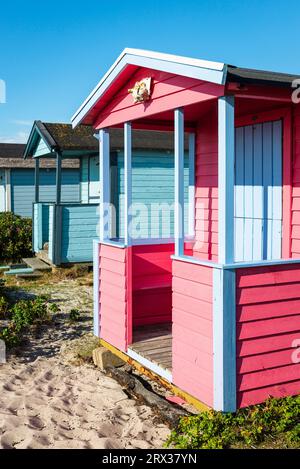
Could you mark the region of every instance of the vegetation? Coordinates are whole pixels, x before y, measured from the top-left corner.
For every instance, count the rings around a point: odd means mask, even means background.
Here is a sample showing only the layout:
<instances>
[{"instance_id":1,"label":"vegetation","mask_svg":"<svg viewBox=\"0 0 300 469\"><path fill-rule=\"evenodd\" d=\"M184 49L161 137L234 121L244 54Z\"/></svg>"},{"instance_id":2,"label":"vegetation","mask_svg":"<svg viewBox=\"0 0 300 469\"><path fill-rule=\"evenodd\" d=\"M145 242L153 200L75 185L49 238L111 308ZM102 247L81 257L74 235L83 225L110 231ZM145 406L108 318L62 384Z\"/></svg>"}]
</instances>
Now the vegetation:
<instances>
[{"instance_id":1,"label":"vegetation","mask_svg":"<svg viewBox=\"0 0 300 469\"><path fill-rule=\"evenodd\" d=\"M212 411L204 412L196 416L185 417L181 419L177 428L172 432L166 445L174 447L178 449L216 449L244 447L254 447L267 445L270 440L280 439L280 447L284 448L295 447L299 446L300 440L300 396L279 399L269 398L265 403L240 410L234 414L224 414L220 412Z\"/></svg>"},{"instance_id":2,"label":"vegetation","mask_svg":"<svg viewBox=\"0 0 300 469\"><path fill-rule=\"evenodd\" d=\"M33 299L20 300L15 302L14 304L11 304L6 296L3 282L0 283L0 319L9 319L8 325L0 330L0 339L4 340L7 348L11 348L17 346L21 340L23 332L32 325L47 320L49 316L48 310L49 306L47 302L44 298L40 297Z\"/></svg>"},{"instance_id":3,"label":"vegetation","mask_svg":"<svg viewBox=\"0 0 300 469\"><path fill-rule=\"evenodd\" d=\"M32 223L30 218L23 218L10 212L2 212L0 215L0 262L19 262L24 257L29 257L32 253Z\"/></svg>"},{"instance_id":4,"label":"vegetation","mask_svg":"<svg viewBox=\"0 0 300 469\"><path fill-rule=\"evenodd\" d=\"M80 320L80 311L77 309L71 309L70 313L69 314L70 321L75 322Z\"/></svg>"}]
</instances>

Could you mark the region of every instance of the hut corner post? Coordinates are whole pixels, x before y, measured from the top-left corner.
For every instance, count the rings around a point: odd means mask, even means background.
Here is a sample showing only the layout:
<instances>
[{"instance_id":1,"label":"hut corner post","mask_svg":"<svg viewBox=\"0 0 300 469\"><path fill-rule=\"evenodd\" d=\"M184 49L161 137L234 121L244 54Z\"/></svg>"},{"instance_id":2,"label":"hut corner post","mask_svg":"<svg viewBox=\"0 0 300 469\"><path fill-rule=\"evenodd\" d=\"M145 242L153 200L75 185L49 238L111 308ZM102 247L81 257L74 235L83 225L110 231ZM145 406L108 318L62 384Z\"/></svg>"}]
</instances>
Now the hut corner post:
<instances>
[{"instance_id":1,"label":"hut corner post","mask_svg":"<svg viewBox=\"0 0 300 469\"><path fill-rule=\"evenodd\" d=\"M219 244L218 259L220 268L214 268L213 277L213 344L214 366L214 409L227 412L236 412L236 308L235 270L226 269L226 264L234 264L234 171L235 151L234 147L235 135L234 112L234 97L230 96L218 98L218 199L219 221Z\"/></svg>"},{"instance_id":2,"label":"hut corner post","mask_svg":"<svg viewBox=\"0 0 300 469\"><path fill-rule=\"evenodd\" d=\"M39 203L39 187L40 181L39 162L39 158L36 157L35 160L35 175L34 179L35 187L35 203Z\"/></svg>"},{"instance_id":3,"label":"hut corner post","mask_svg":"<svg viewBox=\"0 0 300 469\"><path fill-rule=\"evenodd\" d=\"M174 110L174 126L175 130L174 134L175 164L175 179L174 183L175 193L174 234L175 242L175 256L184 256L184 112L182 108L179 108Z\"/></svg>"}]
</instances>

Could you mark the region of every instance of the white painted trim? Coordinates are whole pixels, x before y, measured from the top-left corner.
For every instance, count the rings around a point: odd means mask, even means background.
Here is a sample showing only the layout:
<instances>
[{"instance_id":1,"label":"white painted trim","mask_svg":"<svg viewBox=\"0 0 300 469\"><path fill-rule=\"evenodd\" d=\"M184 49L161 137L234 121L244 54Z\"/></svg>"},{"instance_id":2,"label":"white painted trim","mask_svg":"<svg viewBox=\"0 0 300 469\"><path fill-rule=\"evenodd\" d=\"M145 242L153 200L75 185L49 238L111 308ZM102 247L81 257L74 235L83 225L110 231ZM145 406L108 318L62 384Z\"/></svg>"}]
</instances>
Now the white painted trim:
<instances>
[{"instance_id":1,"label":"white painted trim","mask_svg":"<svg viewBox=\"0 0 300 469\"><path fill-rule=\"evenodd\" d=\"M195 156L196 158L195 149L195 144L196 136L194 133L190 133L189 136L189 177L188 200L188 233L191 237L195 236Z\"/></svg>"},{"instance_id":2,"label":"white painted trim","mask_svg":"<svg viewBox=\"0 0 300 469\"><path fill-rule=\"evenodd\" d=\"M291 264L295 264L299 263L300 265L300 258L297 259L295 258L291 259L287 259L269 260L262 261L244 262L240 262L229 264L223 265L224 269L236 269L243 268L260 267L278 265Z\"/></svg>"},{"instance_id":3,"label":"white painted trim","mask_svg":"<svg viewBox=\"0 0 300 469\"><path fill-rule=\"evenodd\" d=\"M124 242L126 246L131 246L132 242L130 233L131 225L131 220L130 211L132 203L132 132L131 123L128 122L124 124L124 205Z\"/></svg>"},{"instance_id":4,"label":"white painted trim","mask_svg":"<svg viewBox=\"0 0 300 469\"><path fill-rule=\"evenodd\" d=\"M99 240L94 239L93 242L93 330L95 336L100 337L100 316L99 293Z\"/></svg>"},{"instance_id":5,"label":"white painted trim","mask_svg":"<svg viewBox=\"0 0 300 469\"><path fill-rule=\"evenodd\" d=\"M101 242L102 242L108 238L110 233L109 222L105 224L105 209L108 209L108 205L110 202L110 150L109 133L106 128L99 131L99 166L100 188L100 214L99 235Z\"/></svg>"},{"instance_id":6,"label":"white painted trim","mask_svg":"<svg viewBox=\"0 0 300 469\"><path fill-rule=\"evenodd\" d=\"M213 408L218 411L231 412L236 412L236 329L235 278L235 272L230 270L214 269L213 272L213 394Z\"/></svg>"},{"instance_id":7,"label":"white painted trim","mask_svg":"<svg viewBox=\"0 0 300 469\"><path fill-rule=\"evenodd\" d=\"M174 199L175 203L174 214L174 227L175 249L175 255L183 255L184 251L184 113L183 109L176 109L174 112L174 153L175 171L174 192L175 190Z\"/></svg>"},{"instance_id":8,"label":"white painted trim","mask_svg":"<svg viewBox=\"0 0 300 469\"><path fill-rule=\"evenodd\" d=\"M126 248L126 245L123 243L117 241L109 240L101 240L101 244L102 244L110 246L117 247L122 249Z\"/></svg>"},{"instance_id":9,"label":"white painted trim","mask_svg":"<svg viewBox=\"0 0 300 469\"><path fill-rule=\"evenodd\" d=\"M147 359L129 348L128 347L127 354L128 356L142 365L155 373L163 378L167 381L171 383L172 383L172 373L169 371L161 367L155 363Z\"/></svg>"},{"instance_id":10,"label":"white painted trim","mask_svg":"<svg viewBox=\"0 0 300 469\"><path fill-rule=\"evenodd\" d=\"M12 202L11 183L11 169L6 169L5 172L5 185L6 191L5 210L6 212L10 212L12 209Z\"/></svg>"},{"instance_id":11,"label":"white painted trim","mask_svg":"<svg viewBox=\"0 0 300 469\"><path fill-rule=\"evenodd\" d=\"M72 117L71 119L73 127L76 127L84 118L113 82L127 65L135 65L164 71L211 82L219 84L224 84L226 79L227 69L225 63L213 62L174 55L136 49L126 48L120 55Z\"/></svg>"},{"instance_id":12,"label":"white painted trim","mask_svg":"<svg viewBox=\"0 0 300 469\"><path fill-rule=\"evenodd\" d=\"M234 175L235 153L234 149L235 145L234 108L234 97L232 96L218 98L218 191L218 225L219 229L218 240L218 262L222 264L234 263Z\"/></svg>"},{"instance_id":13,"label":"white painted trim","mask_svg":"<svg viewBox=\"0 0 300 469\"><path fill-rule=\"evenodd\" d=\"M183 262L193 264L210 267L216 269L222 269L224 266L220 264L216 263L212 261L208 261L202 260L198 258L193 258L195 257L180 255L182 256L172 255L171 258L172 259L174 260Z\"/></svg>"}]
</instances>

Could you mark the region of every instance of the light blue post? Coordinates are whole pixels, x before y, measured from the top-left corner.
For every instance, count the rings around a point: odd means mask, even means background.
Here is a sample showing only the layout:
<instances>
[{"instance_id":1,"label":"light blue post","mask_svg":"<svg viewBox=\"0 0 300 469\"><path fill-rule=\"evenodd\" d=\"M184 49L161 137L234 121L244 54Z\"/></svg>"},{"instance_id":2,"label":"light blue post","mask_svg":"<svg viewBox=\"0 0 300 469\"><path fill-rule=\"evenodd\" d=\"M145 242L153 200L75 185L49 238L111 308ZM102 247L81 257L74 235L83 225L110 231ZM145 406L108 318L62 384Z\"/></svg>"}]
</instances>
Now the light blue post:
<instances>
[{"instance_id":1,"label":"light blue post","mask_svg":"<svg viewBox=\"0 0 300 469\"><path fill-rule=\"evenodd\" d=\"M93 330L95 336L100 337L100 320L99 313L100 315L99 304L99 241L95 239L93 242Z\"/></svg>"},{"instance_id":2,"label":"light blue post","mask_svg":"<svg viewBox=\"0 0 300 469\"><path fill-rule=\"evenodd\" d=\"M100 175L100 223L99 236L101 241L106 240L109 236L109 213L108 213L110 198L110 151L109 134L107 129L101 129L99 132L99 150L100 162L99 167Z\"/></svg>"},{"instance_id":3,"label":"light blue post","mask_svg":"<svg viewBox=\"0 0 300 469\"><path fill-rule=\"evenodd\" d=\"M221 264L228 264L234 262L234 164L235 156L234 143L235 139L234 116L234 97L230 96L218 98L218 214L219 218L218 225L219 229L218 242L218 262Z\"/></svg>"},{"instance_id":4,"label":"light blue post","mask_svg":"<svg viewBox=\"0 0 300 469\"><path fill-rule=\"evenodd\" d=\"M132 242L131 237L131 223L130 212L132 201L132 132L131 123L128 122L124 124L124 201L125 205L124 210L124 242L125 246L131 246Z\"/></svg>"},{"instance_id":5,"label":"light blue post","mask_svg":"<svg viewBox=\"0 0 300 469\"><path fill-rule=\"evenodd\" d=\"M175 251L175 256L182 256L184 253L184 113L183 109L179 108L174 111L174 123L175 131L174 135L175 163L175 179L174 183L175 193L175 202L174 225Z\"/></svg>"},{"instance_id":6,"label":"light blue post","mask_svg":"<svg viewBox=\"0 0 300 469\"><path fill-rule=\"evenodd\" d=\"M56 152L56 204L60 204L61 202L61 172L62 156L60 151Z\"/></svg>"},{"instance_id":7,"label":"light blue post","mask_svg":"<svg viewBox=\"0 0 300 469\"><path fill-rule=\"evenodd\" d=\"M223 269L213 268L213 365L214 409L219 411L230 412L236 411L236 304L235 297L236 293L235 278L235 271Z\"/></svg>"},{"instance_id":8,"label":"light blue post","mask_svg":"<svg viewBox=\"0 0 300 469\"><path fill-rule=\"evenodd\" d=\"M39 167L39 158L36 157L35 160L35 172L34 176L35 188L35 203L39 203Z\"/></svg>"}]
</instances>

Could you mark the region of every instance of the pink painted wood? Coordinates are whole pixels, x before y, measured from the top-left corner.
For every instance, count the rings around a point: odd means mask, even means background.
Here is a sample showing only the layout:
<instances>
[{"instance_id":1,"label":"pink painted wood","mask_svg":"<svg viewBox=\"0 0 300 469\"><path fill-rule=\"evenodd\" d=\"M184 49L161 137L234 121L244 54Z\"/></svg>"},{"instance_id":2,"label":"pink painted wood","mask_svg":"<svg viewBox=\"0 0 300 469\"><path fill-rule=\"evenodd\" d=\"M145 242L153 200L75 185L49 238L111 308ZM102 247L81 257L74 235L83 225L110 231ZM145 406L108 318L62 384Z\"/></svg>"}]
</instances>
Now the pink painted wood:
<instances>
[{"instance_id":1,"label":"pink painted wood","mask_svg":"<svg viewBox=\"0 0 300 469\"><path fill-rule=\"evenodd\" d=\"M251 268L238 270L236 279L237 291L237 384L238 407L242 407L261 402L270 396L279 397L300 393L300 365L293 363L292 357L295 350L293 346L294 339L300 339L300 265L282 265L274 266Z\"/></svg>"},{"instance_id":2,"label":"pink painted wood","mask_svg":"<svg viewBox=\"0 0 300 469\"><path fill-rule=\"evenodd\" d=\"M172 369L174 384L196 397L209 406L213 406L213 331L212 318L213 312L212 275L213 269L209 267L173 260L173 327L172 331L173 337L173 358Z\"/></svg>"},{"instance_id":3,"label":"pink painted wood","mask_svg":"<svg viewBox=\"0 0 300 469\"><path fill-rule=\"evenodd\" d=\"M99 277L100 283L99 292L100 312L101 310L100 320L101 338L124 352L127 348L127 324L128 302L127 296L128 288L126 259L127 261L127 250L102 244L100 247Z\"/></svg>"}]
</instances>

